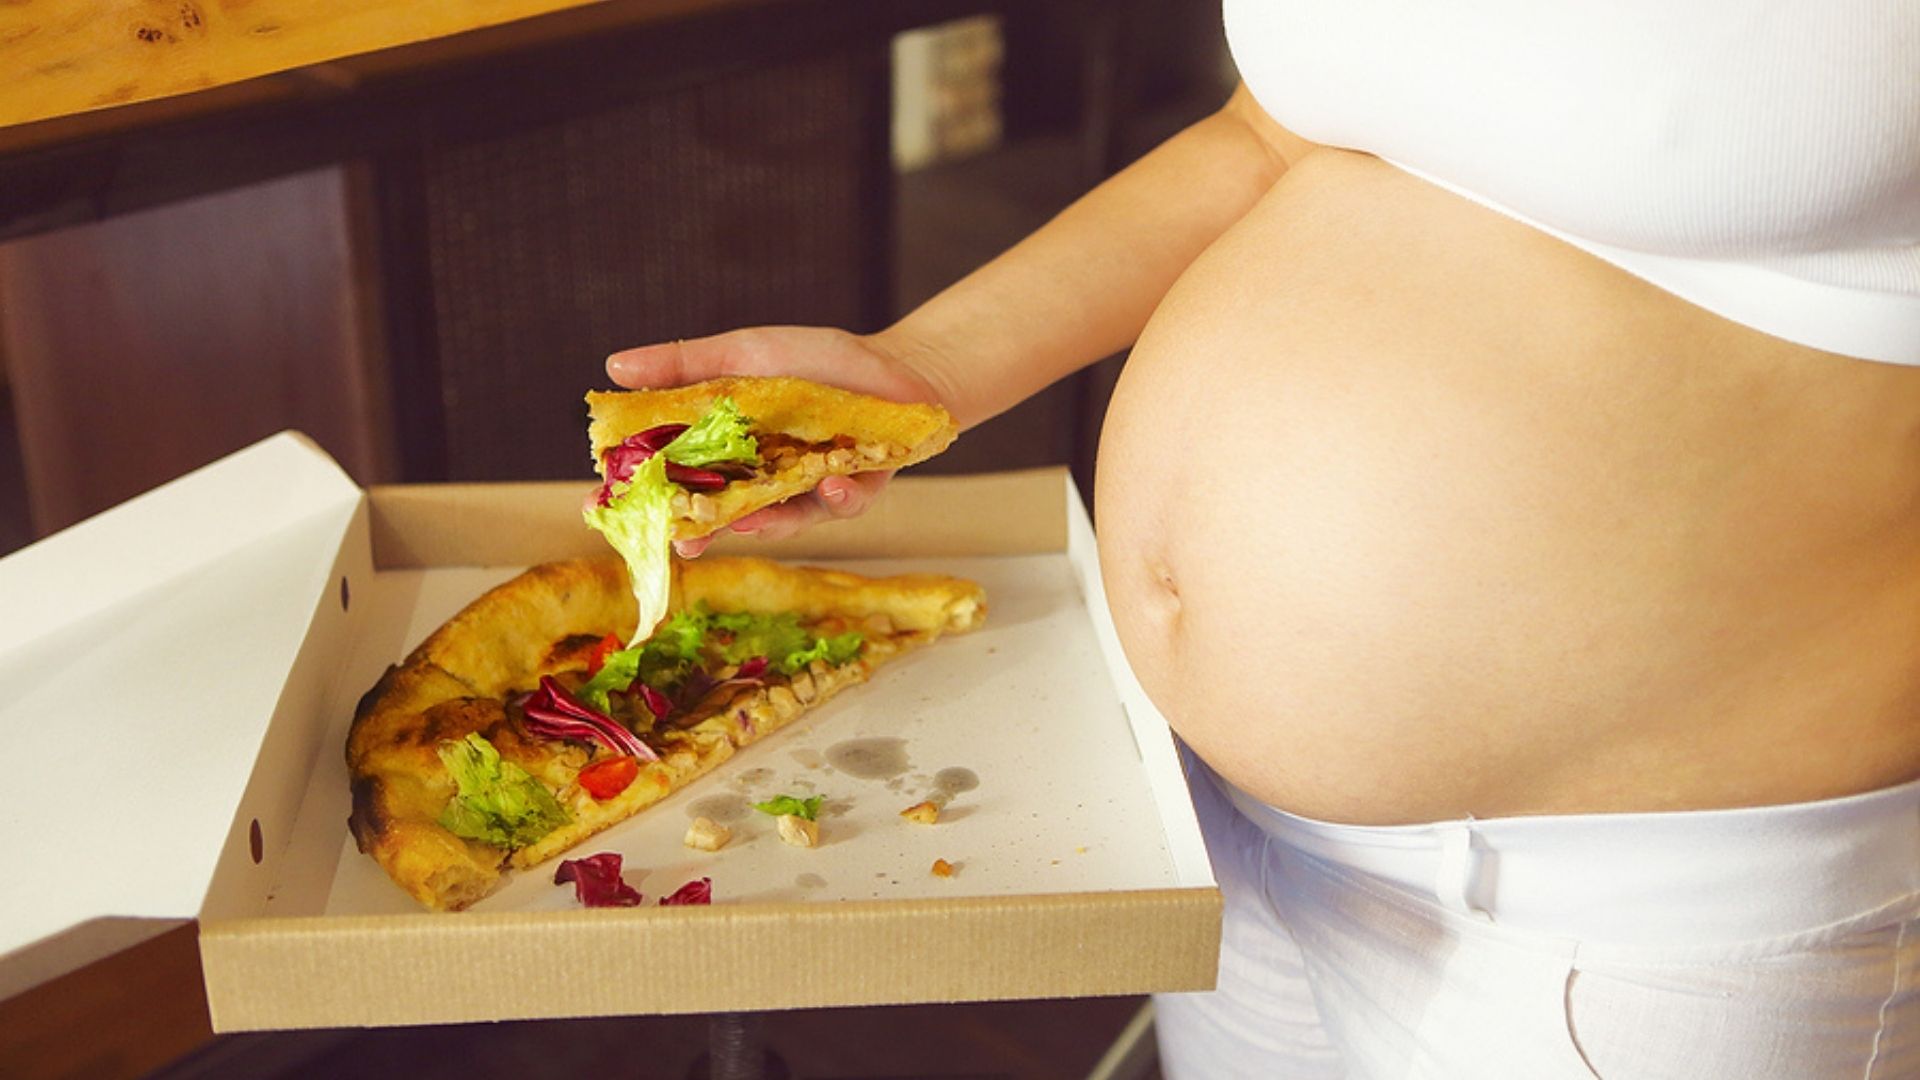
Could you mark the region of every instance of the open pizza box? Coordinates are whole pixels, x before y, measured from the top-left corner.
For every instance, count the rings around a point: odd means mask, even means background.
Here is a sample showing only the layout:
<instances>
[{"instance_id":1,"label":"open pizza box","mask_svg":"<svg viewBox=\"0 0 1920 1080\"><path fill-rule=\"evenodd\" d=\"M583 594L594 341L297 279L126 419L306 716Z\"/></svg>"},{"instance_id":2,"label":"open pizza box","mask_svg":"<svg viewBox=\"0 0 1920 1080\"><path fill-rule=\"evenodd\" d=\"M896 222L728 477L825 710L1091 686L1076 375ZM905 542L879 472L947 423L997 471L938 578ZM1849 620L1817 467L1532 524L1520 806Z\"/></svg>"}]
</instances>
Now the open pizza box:
<instances>
[{"instance_id":1,"label":"open pizza box","mask_svg":"<svg viewBox=\"0 0 1920 1080\"><path fill-rule=\"evenodd\" d=\"M868 572L922 569L974 578L987 588L986 627L907 655L662 803L568 853L620 852L644 907L586 910L540 866L462 914L420 910L349 839L344 739L355 702L389 665L478 593L534 562L607 551L578 515L585 483L359 487L304 437L283 433L0 560L0 727L15 764L6 772L7 873L0 880L0 999L190 920L197 920L210 1011L217 1031L1119 994L1210 988L1219 944L1220 904L1169 731L1131 676L1110 626L1089 522L1064 469L963 478L899 478L871 513L776 545L729 537L716 547ZM791 848L749 804L784 793L825 796L820 848ZM736 839L715 854L686 848L680 838L696 813L731 823ZM655 900L698 876L713 879L712 907L655 906ZM898 811L930 796L948 802L937 825L907 823Z\"/></svg>"}]
</instances>

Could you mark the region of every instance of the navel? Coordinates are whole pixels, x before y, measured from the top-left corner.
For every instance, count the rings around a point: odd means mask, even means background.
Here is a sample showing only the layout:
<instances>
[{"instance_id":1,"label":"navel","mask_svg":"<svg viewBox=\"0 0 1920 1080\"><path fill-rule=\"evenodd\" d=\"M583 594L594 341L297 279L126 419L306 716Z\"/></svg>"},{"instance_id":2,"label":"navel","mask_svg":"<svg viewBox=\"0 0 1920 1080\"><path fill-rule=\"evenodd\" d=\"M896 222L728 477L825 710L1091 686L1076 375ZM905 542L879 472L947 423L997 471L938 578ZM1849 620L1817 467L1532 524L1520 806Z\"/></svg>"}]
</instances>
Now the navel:
<instances>
[{"instance_id":1,"label":"navel","mask_svg":"<svg viewBox=\"0 0 1920 1080\"><path fill-rule=\"evenodd\" d=\"M1146 568L1150 587L1147 591L1147 600L1155 617L1163 621L1170 627L1178 621L1182 606L1179 584L1171 566L1164 559L1151 559Z\"/></svg>"}]
</instances>

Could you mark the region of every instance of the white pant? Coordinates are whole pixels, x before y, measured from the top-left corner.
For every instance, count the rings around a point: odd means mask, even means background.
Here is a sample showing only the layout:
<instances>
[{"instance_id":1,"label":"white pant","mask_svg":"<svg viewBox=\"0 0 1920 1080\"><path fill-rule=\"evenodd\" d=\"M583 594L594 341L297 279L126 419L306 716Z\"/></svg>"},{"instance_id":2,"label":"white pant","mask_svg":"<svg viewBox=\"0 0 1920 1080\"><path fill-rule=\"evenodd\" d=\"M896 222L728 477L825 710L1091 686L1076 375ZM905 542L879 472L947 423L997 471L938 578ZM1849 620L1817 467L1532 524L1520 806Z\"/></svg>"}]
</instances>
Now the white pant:
<instances>
[{"instance_id":1,"label":"white pant","mask_svg":"<svg viewBox=\"0 0 1920 1080\"><path fill-rule=\"evenodd\" d=\"M1776 1080L1920 1077L1920 782L1841 800L1730 811L1533 817L1375 828L1333 825L1288 815L1255 801L1191 761L1192 792L1226 903L1220 974L1215 992L1158 996L1156 1010L1163 1071L1171 1080L1461 1078L1465 1080Z\"/></svg>"}]
</instances>

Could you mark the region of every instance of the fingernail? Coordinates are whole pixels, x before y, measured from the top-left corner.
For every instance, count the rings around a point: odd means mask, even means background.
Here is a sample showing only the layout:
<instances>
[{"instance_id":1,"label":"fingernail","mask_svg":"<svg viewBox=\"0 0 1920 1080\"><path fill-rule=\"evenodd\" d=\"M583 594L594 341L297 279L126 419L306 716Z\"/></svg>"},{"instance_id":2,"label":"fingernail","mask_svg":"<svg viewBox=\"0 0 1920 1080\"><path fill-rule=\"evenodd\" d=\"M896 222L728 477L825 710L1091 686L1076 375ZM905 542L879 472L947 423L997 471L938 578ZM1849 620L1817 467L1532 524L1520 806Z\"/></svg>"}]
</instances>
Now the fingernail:
<instances>
[{"instance_id":1,"label":"fingernail","mask_svg":"<svg viewBox=\"0 0 1920 1080\"><path fill-rule=\"evenodd\" d=\"M841 484L821 484L821 497L830 503L837 506L845 504L850 494L846 487Z\"/></svg>"}]
</instances>

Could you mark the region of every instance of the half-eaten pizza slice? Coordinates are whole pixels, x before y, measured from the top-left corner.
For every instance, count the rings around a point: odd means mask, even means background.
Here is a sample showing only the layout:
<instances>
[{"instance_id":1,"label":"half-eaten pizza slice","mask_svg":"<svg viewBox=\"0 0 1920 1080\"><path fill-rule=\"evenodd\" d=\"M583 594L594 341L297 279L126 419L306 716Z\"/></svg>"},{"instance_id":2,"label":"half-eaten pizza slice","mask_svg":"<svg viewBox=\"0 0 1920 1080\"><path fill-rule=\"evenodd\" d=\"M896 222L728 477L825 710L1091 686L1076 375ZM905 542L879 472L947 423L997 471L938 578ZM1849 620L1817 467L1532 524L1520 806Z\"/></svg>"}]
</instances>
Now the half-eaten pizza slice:
<instances>
[{"instance_id":1,"label":"half-eaten pizza slice","mask_svg":"<svg viewBox=\"0 0 1920 1080\"><path fill-rule=\"evenodd\" d=\"M894 402L786 376L722 378L669 390L588 393L593 461L604 481L585 517L627 561L639 609L634 630L644 637L665 612L670 541L704 537L756 510L812 490L824 477L894 469L921 462L948 447L958 432L952 417L937 405Z\"/></svg>"},{"instance_id":2,"label":"half-eaten pizza slice","mask_svg":"<svg viewBox=\"0 0 1920 1080\"><path fill-rule=\"evenodd\" d=\"M346 749L353 794L351 833L402 889L433 910L461 910L500 887L507 870L534 866L654 804L909 650L978 626L986 613L982 590L964 579L920 574L875 578L750 558L711 557L674 564L670 616L645 641L626 647L637 614L623 565L614 559L585 559L539 565L474 600L383 676L359 703Z\"/></svg>"}]
</instances>

